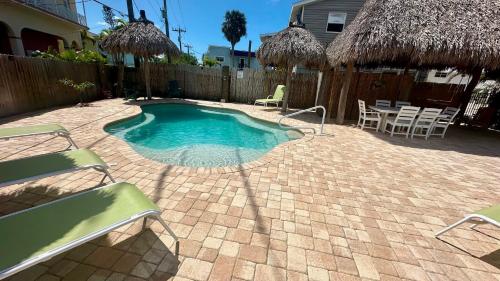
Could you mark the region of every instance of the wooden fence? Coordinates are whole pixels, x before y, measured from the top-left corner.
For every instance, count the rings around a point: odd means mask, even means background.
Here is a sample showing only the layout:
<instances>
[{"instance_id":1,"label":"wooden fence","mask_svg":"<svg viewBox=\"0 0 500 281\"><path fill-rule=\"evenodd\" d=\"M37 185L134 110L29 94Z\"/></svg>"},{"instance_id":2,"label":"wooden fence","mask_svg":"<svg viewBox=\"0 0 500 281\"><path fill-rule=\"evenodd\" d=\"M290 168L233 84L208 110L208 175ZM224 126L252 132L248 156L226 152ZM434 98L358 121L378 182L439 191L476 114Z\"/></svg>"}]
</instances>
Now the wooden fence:
<instances>
[{"instance_id":1,"label":"wooden fence","mask_svg":"<svg viewBox=\"0 0 500 281\"><path fill-rule=\"evenodd\" d=\"M244 69L242 76L238 77L237 70L233 70L231 74L230 93L230 100L235 102L253 104L256 99L263 98L273 94L278 84L285 84L286 78L286 73L278 71L272 71L274 72L260 70ZM314 106L317 84L317 75L313 74L307 74L299 73L293 76L289 104L289 106L295 108L306 108Z\"/></svg>"},{"instance_id":2,"label":"wooden fence","mask_svg":"<svg viewBox=\"0 0 500 281\"><path fill-rule=\"evenodd\" d=\"M156 64L151 66L150 77L151 75L151 87L153 95L164 96L168 89L168 80L177 80L186 98L194 99L213 100L219 100L223 98L222 87L223 76L221 68L202 68L197 66ZM235 70L230 71L230 77L229 100L232 102L245 103L249 104L254 102L257 98L264 98L274 93L277 85L281 84L285 84L286 74L278 71L272 72L260 70L244 69L238 74L239 71ZM290 97L290 107L303 108L314 106L317 83L317 75L313 74L298 74L294 76L292 84L292 91ZM144 88L144 76L142 71L130 68L125 71L125 81L134 82Z\"/></svg>"},{"instance_id":3,"label":"wooden fence","mask_svg":"<svg viewBox=\"0 0 500 281\"><path fill-rule=\"evenodd\" d=\"M364 100L368 105L375 104L376 99L385 99L390 100L394 103L397 100L405 100L407 99L415 105L425 107L436 107L443 108L446 106L457 106L464 89L464 85L458 85L442 84L422 82L413 82L414 77L410 75L399 75L396 73L387 73L355 72L352 77L346 104L345 120L356 120L358 117L358 99ZM332 117L336 116L338 106L338 102L342 86L344 75L344 71L336 71L328 74L331 75L330 80L324 95L320 97L320 103L326 106ZM409 97L405 98L401 90L406 88L410 89Z\"/></svg>"},{"instance_id":4,"label":"wooden fence","mask_svg":"<svg viewBox=\"0 0 500 281\"><path fill-rule=\"evenodd\" d=\"M86 96L91 100L95 100L103 87L109 87L109 85L105 86L109 80L109 70L101 66L94 64L88 64L74 63L45 59L18 57L4 55L0 55L0 116L5 116L22 113L45 108L78 103L79 99L77 92L61 84L58 80L66 78L74 80L76 82L88 81L93 83L97 86L86 91Z\"/></svg>"},{"instance_id":5,"label":"wooden fence","mask_svg":"<svg viewBox=\"0 0 500 281\"><path fill-rule=\"evenodd\" d=\"M87 91L87 95L92 99L101 98L103 90L112 90L117 78L117 68L112 66L76 63L45 59L29 58L0 55L0 116L6 116L54 106L74 104L78 103L78 93L62 85L58 80L66 78L80 82L88 80L97 86ZM358 119L357 99L365 100L369 104L374 104L376 99L388 99L393 101L407 98L414 104L421 106L457 106L464 86L451 86L447 84L415 83L412 76L387 73L356 72L352 78L346 108L345 119ZM168 80L177 80L186 99L219 100L225 97L223 90L223 71L219 68L202 68L197 66L179 65L153 64L151 68L151 86L153 95L165 96L168 90ZM240 72L233 70L228 73L229 87L229 101L250 104L257 99L272 95L278 84L285 84L286 73L279 71L270 71L246 69ZM314 106L317 84L317 74L300 73L293 76L289 103L291 108L306 108ZM326 106L333 117L335 117L344 74L341 70L325 74L318 104ZM131 84L144 89L144 76L142 69L126 68L124 85ZM409 97L402 98L401 88L411 88Z\"/></svg>"}]
</instances>

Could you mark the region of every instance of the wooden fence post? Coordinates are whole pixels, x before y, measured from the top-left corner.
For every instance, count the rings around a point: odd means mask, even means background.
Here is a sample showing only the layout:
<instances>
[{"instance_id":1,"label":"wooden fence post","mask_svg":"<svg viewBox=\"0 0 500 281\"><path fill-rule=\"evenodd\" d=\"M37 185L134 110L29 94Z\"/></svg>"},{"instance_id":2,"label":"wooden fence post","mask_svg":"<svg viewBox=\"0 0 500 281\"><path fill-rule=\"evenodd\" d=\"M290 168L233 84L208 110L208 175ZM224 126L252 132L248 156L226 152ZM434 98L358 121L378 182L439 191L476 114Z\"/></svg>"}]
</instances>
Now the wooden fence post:
<instances>
[{"instance_id":1,"label":"wooden fence post","mask_svg":"<svg viewBox=\"0 0 500 281\"><path fill-rule=\"evenodd\" d=\"M221 94L221 98L225 100L225 102L229 102L230 100L230 78L231 80L229 68L228 66L223 66L222 69L222 81Z\"/></svg>"}]
</instances>

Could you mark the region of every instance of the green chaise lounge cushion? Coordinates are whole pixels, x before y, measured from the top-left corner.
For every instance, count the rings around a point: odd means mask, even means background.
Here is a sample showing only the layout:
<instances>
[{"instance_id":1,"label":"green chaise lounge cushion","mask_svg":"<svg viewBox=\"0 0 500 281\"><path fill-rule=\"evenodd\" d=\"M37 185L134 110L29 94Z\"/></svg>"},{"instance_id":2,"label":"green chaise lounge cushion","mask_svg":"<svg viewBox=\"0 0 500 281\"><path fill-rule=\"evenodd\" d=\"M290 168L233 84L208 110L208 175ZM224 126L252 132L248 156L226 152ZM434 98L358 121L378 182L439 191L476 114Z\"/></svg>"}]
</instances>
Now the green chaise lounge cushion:
<instances>
[{"instance_id":1,"label":"green chaise lounge cushion","mask_svg":"<svg viewBox=\"0 0 500 281\"><path fill-rule=\"evenodd\" d=\"M67 172L97 167L106 168L107 166L105 162L96 154L90 150L86 149L79 149L74 150L34 156L33 157L23 158L0 162L0 187L12 184L19 183L53 175L62 174Z\"/></svg>"},{"instance_id":2,"label":"green chaise lounge cushion","mask_svg":"<svg viewBox=\"0 0 500 281\"><path fill-rule=\"evenodd\" d=\"M285 89L286 87L283 85L278 85L272 98L268 99L257 99L256 102L259 103L276 102L280 102L283 100Z\"/></svg>"},{"instance_id":3,"label":"green chaise lounge cushion","mask_svg":"<svg viewBox=\"0 0 500 281\"><path fill-rule=\"evenodd\" d=\"M0 243L0 280L8 270L22 263L27 263L31 266L42 261L34 262L32 261L42 256L49 258L56 254L85 242L85 238L96 238L95 234L102 231L98 236L102 235L124 224L129 223L147 212L153 212L160 213L158 207L150 200L134 185L127 183L117 183L77 194L9 215L0 218L0 232L1 236Z\"/></svg>"},{"instance_id":4,"label":"green chaise lounge cushion","mask_svg":"<svg viewBox=\"0 0 500 281\"><path fill-rule=\"evenodd\" d=\"M69 134L69 132L63 127L57 124L44 124L40 125L35 125L18 127L8 128L0 128L0 139L10 138L24 136L36 135L43 134L47 134L60 133Z\"/></svg>"}]
</instances>

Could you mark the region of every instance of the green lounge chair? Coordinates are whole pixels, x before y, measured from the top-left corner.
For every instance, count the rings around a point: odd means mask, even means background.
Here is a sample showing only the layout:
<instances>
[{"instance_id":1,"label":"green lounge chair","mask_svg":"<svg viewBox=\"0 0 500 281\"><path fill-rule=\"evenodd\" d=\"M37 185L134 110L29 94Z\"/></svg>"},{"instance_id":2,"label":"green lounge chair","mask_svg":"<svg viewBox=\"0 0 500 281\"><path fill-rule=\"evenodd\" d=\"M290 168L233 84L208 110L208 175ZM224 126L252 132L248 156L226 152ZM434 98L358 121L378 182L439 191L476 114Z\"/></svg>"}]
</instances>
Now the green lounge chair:
<instances>
[{"instance_id":1,"label":"green lounge chair","mask_svg":"<svg viewBox=\"0 0 500 281\"><path fill-rule=\"evenodd\" d=\"M107 176L114 182L114 180L107 170L108 166L100 157L93 152L87 149L79 149L41 155L0 162L0 187L21 183L51 176L87 169L94 169L105 174L101 182L102 183Z\"/></svg>"},{"instance_id":2,"label":"green lounge chair","mask_svg":"<svg viewBox=\"0 0 500 281\"><path fill-rule=\"evenodd\" d=\"M7 215L0 218L0 231L1 235L0 244L0 280L53 257L94 239L102 236L120 227L133 222L151 217L159 221L176 242L175 253L178 257L179 245L178 239L161 217L161 210L134 185L127 183L116 183L73 195L38 206Z\"/></svg>"},{"instance_id":3,"label":"green lounge chair","mask_svg":"<svg viewBox=\"0 0 500 281\"><path fill-rule=\"evenodd\" d=\"M71 138L69 132L63 127L57 124L43 124L41 125L37 125L27 126L8 128L0 128L0 140L2 139L6 140L19 137L39 135L43 135L45 134L59 136L65 138L70 143L70 147L79 148Z\"/></svg>"},{"instance_id":4,"label":"green lounge chair","mask_svg":"<svg viewBox=\"0 0 500 281\"><path fill-rule=\"evenodd\" d=\"M278 85L273 96L269 95L266 99L258 99L254 102L254 106L258 104L263 104L266 108L268 104L275 104L277 108L278 106L279 108L279 103L283 101L283 99L286 87L283 85Z\"/></svg>"},{"instance_id":5,"label":"green lounge chair","mask_svg":"<svg viewBox=\"0 0 500 281\"><path fill-rule=\"evenodd\" d=\"M464 223L469 221L473 223L472 228L476 227L478 224L482 224L489 223L497 227L500 227L500 205L496 205L486 208L482 209L472 214L467 215L461 220L449 226L435 234L436 238L437 237L454 228Z\"/></svg>"}]
</instances>

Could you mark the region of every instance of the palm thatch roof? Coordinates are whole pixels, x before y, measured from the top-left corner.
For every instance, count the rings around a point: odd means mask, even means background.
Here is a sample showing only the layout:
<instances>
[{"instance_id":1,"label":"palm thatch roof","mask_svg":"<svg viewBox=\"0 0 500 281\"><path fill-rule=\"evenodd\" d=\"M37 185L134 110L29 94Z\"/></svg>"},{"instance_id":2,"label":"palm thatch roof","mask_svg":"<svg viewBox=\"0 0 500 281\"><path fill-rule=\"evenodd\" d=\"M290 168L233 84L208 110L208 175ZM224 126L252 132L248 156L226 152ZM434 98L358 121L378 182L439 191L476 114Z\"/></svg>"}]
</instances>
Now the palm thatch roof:
<instances>
[{"instance_id":1,"label":"palm thatch roof","mask_svg":"<svg viewBox=\"0 0 500 281\"><path fill-rule=\"evenodd\" d=\"M257 51L257 57L261 64L266 65L287 66L301 64L311 66L319 65L323 62L325 58L323 45L314 37L314 35L304 28L296 26L290 26L271 37L263 42Z\"/></svg>"},{"instance_id":2,"label":"palm thatch roof","mask_svg":"<svg viewBox=\"0 0 500 281\"><path fill-rule=\"evenodd\" d=\"M395 65L409 67L456 67L462 69L482 68L495 69L500 67L500 0L387 0L367 0L364 6L351 24L347 27L345 31L332 42L327 49L327 56L330 64L334 66L351 62L358 65Z\"/></svg>"},{"instance_id":3,"label":"palm thatch roof","mask_svg":"<svg viewBox=\"0 0 500 281\"><path fill-rule=\"evenodd\" d=\"M173 57L180 55L179 49L177 47L169 38L150 22L146 20L129 23L120 29L114 31L103 39L101 43L101 47L112 54L123 53L129 53L143 57L149 57L161 54L168 53Z\"/></svg>"}]
</instances>

